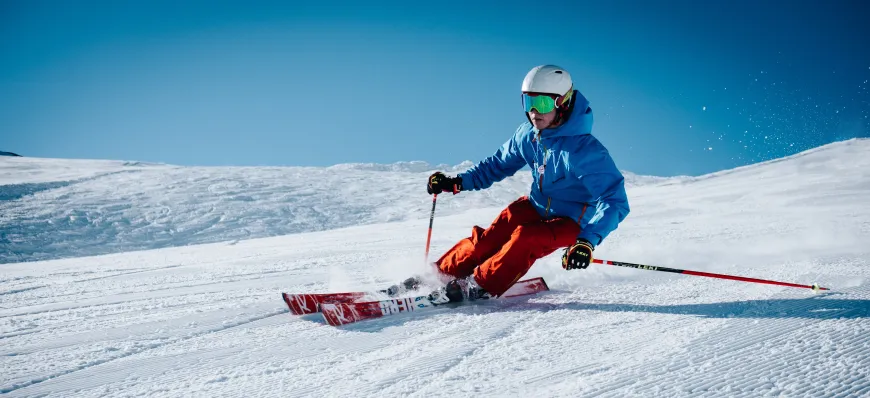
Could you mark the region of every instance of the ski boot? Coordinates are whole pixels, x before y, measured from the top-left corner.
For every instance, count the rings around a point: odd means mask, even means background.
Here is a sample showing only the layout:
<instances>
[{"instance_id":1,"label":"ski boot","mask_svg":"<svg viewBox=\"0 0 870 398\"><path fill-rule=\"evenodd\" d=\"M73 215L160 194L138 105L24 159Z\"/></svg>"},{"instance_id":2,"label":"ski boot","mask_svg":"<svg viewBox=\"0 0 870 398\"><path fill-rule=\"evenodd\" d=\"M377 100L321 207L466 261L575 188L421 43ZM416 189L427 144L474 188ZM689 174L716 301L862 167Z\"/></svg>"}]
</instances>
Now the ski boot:
<instances>
[{"instance_id":1,"label":"ski boot","mask_svg":"<svg viewBox=\"0 0 870 398\"><path fill-rule=\"evenodd\" d=\"M391 286L385 290L381 291L391 297L396 297L409 291L414 291L418 289L421 283L420 278L416 277L410 277L404 281L399 284Z\"/></svg>"},{"instance_id":2,"label":"ski boot","mask_svg":"<svg viewBox=\"0 0 870 398\"><path fill-rule=\"evenodd\" d=\"M444 286L432 292L428 297L433 304L438 305L454 302L471 301L486 299L493 297L475 282L473 275L466 278L458 278L451 281Z\"/></svg>"}]
</instances>

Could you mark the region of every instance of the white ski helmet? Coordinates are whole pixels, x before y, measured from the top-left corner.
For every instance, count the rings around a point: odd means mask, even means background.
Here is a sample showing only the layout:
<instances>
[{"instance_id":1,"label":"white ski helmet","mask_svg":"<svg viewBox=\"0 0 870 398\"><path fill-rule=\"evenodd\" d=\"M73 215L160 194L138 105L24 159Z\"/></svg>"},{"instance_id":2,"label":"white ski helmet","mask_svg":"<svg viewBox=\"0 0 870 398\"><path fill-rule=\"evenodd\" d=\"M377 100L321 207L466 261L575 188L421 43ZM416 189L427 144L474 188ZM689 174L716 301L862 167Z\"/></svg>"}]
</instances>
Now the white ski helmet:
<instances>
[{"instance_id":1,"label":"white ski helmet","mask_svg":"<svg viewBox=\"0 0 870 398\"><path fill-rule=\"evenodd\" d=\"M554 65L541 65L533 68L528 72L523 81L522 88L522 93L543 93L564 96L573 90L573 84L569 73L564 69Z\"/></svg>"}]
</instances>

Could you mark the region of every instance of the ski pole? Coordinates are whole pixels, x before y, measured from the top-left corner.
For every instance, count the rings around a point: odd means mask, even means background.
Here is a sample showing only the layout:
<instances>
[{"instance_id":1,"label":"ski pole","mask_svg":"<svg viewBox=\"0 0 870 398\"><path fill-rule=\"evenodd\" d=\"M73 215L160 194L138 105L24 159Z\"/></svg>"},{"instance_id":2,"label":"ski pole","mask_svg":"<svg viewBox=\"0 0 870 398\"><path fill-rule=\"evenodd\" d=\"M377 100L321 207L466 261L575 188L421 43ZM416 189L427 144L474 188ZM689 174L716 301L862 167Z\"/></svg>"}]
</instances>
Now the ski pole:
<instances>
[{"instance_id":1,"label":"ski pole","mask_svg":"<svg viewBox=\"0 0 870 398\"><path fill-rule=\"evenodd\" d=\"M666 272L681 274L707 277L757 283L783 286L801 288L808 288L817 292L823 290L830 290L829 288L819 287L818 284L808 285L804 285L768 280L729 275L712 273L656 266L630 263L596 259L592 259L593 263L646 270Z\"/></svg>"},{"instance_id":2,"label":"ski pole","mask_svg":"<svg viewBox=\"0 0 870 398\"><path fill-rule=\"evenodd\" d=\"M434 218L436 202L437 198L437 194L434 194L433 197L432 208L430 216L429 224L428 233L425 252L425 263L423 264L428 264L429 252L432 233L432 230Z\"/></svg>"}]
</instances>

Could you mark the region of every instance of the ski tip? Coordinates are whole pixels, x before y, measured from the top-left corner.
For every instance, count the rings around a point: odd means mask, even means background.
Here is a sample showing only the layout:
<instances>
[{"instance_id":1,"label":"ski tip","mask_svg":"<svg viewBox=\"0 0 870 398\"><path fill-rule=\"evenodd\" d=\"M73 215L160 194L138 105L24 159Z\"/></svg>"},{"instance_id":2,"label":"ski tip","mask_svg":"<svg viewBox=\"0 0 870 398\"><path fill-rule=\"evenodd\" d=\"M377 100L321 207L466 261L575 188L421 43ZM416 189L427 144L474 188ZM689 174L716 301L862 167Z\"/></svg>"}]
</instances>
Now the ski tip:
<instances>
[{"instance_id":1,"label":"ski tip","mask_svg":"<svg viewBox=\"0 0 870 398\"><path fill-rule=\"evenodd\" d=\"M524 283L532 286L534 291L538 292L543 291L550 291L549 287L543 277L537 277L517 282L518 283Z\"/></svg>"},{"instance_id":2,"label":"ski tip","mask_svg":"<svg viewBox=\"0 0 870 398\"><path fill-rule=\"evenodd\" d=\"M291 312L293 312L293 307L287 294L287 293L282 292L281 294L283 300L288 307Z\"/></svg>"},{"instance_id":3,"label":"ski tip","mask_svg":"<svg viewBox=\"0 0 870 398\"><path fill-rule=\"evenodd\" d=\"M315 298L310 295L304 294L294 294L282 293L282 297L293 315L303 315L318 312L320 304Z\"/></svg>"}]
</instances>

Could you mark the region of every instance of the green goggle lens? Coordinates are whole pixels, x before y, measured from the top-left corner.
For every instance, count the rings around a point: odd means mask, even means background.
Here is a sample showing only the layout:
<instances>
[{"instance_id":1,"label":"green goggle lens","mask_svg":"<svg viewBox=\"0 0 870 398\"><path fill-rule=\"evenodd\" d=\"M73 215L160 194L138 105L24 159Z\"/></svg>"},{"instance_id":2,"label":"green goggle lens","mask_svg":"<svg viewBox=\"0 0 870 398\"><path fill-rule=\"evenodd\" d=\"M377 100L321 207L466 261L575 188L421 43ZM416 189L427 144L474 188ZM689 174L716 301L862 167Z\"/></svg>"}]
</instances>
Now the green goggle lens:
<instances>
[{"instance_id":1,"label":"green goggle lens","mask_svg":"<svg viewBox=\"0 0 870 398\"><path fill-rule=\"evenodd\" d=\"M529 112L534 109L541 114L545 114L553 111L556 107L556 100L549 96L545 95L530 95L523 93L522 98L525 112Z\"/></svg>"}]
</instances>

